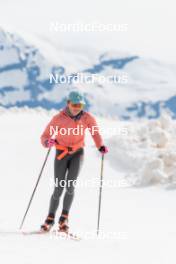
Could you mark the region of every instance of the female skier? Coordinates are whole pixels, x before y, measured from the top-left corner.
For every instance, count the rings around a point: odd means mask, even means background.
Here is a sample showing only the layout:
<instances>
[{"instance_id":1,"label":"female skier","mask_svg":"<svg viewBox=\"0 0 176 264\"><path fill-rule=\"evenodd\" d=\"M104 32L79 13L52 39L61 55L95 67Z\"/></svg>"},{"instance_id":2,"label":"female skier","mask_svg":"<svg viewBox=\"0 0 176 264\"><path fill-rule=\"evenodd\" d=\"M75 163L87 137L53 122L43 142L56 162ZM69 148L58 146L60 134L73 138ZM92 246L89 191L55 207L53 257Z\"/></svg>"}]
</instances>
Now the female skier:
<instances>
[{"instance_id":1,"label":"female skier","mask_svg":"<svg viewBox=\"0 0 176 264\"><path fill-rule=\"evenodd\" d=\"M41 142L44 147L49 148L55 146L56 150L56 154L54 162L54 174L55 184L54 191L51 197L50 202L48 215L44 223L41 227L41 231L49 232L54 224L55 215L59 204L59 201L65 186L66 190L63 201L63 209L58 222L59 224L58 230L64 232L68 233L69 228L68 225L68 217L74 196L74 183L78 176L82 164L84 152L84 145L85 129L89 129L98 150L103 154L107 153L108 151L107 147L103 144L102 138L98 130L98 127L95 118L89 113L83 110L85 105L84 97L79 92L73 91L68 96L66 107L53 117L41 136ZM57 131L56 135L52 136L52 131ZM67 183L63 186L63 182Z\"/></svg>"}]
</instances>

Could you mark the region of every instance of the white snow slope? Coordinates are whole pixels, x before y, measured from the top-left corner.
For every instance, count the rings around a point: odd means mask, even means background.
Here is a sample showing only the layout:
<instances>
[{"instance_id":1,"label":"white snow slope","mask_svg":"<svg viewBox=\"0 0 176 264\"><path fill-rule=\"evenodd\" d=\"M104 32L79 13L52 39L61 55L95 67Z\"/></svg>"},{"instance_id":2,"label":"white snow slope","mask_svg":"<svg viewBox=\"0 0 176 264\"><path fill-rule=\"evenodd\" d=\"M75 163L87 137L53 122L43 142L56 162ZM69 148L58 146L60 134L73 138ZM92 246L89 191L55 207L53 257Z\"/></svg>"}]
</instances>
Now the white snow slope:
<instances>
[{"instance_id":1,"label":"white snow slope","mask_svg":"<svg viewBox=\"0 0 176 264\"><path fill-rule=\"evenodd\" d=\"M175 250L176 236L176 208L174 183L165 176L163 182L163 176L174 171L174 141L175 123L167 118L163 121L159 120L157 124L149 125L149 121L141 121L141 123L125 123L99 118L99 123L102 127L115 126L121 129L124 125L128 127L129 136L105 137L105 143L109 145L110 152L105 156L104 173L104 181L116 182L116 187L106 185L103 189L101 219L100 227L102 235L106 236L106 239L97 238L95 234L97 220L98 198L98 186L86 187L77 187L75 198L70 214L70 227L72 231L81 235L83 239L79 242L69 240L65 241L56 237L46 236L25 236L13 233L19 226L47 151L41 147L39 138L44 128L54 112L47 113L43 110L14 109L8 110L1 110L0 115L1 132L0 141L1 150L0 155L1 173L0 196L0 257L1 263L7 264L16 263L20 264L47 263L112 263L127 264L131 263L138 264L171 264L176 262ZM49 201L52 190L51 181L53 177L53 165L54 149L50 156L23 229L28 230L37 229L44 220L47 214ZM98 180L100 176L100 155L95 148L91 137L87 135L84 165L79 177L81 182ZM143 172L141 178L137 177L138 188L129 186L126 179L134 177L136 183L135 166L137 166L136 173L153 159L161 160L153 163L158 173L157 180L150 177L148 181L147 174ZM161 150L172 155L172 159L158 155ZM158 131L166 136L155 136ZM125 141L128 146L128 151L125 147ZM154 170L152 166L148 166L150 170ZM142 135L147 137L147 140L143 139ZM60 205L58 216L62 209ZM139 181L142 177L146 181ZM161 140L156 142L156 137ZM146 188L146 183L151 185ZM148 152L148 158L144 155ZM169 122L172 123L169 129Z\"/></svg>"}]
</instances>

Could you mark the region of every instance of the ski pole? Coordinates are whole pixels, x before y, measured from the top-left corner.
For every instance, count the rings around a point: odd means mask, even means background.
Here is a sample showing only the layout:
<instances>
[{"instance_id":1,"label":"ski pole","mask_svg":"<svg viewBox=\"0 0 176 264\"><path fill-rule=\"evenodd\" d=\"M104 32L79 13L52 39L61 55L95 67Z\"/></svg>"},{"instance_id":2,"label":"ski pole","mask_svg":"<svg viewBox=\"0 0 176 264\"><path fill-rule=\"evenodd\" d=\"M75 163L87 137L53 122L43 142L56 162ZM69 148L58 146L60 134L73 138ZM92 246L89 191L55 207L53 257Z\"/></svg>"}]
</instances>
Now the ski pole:
<instances>
[{"instance_id":1,"label":"ski pole","mask_svg":"<svg viewBox=\"0 0 176 264\"><path fill-rule=\"evenodd\" d=\"M101 165L100 181L99 196L99 201L98 212L98 216L97 231L97 237L99 233L100 219L101 205L102 195L102 188L103 176L103 172L104 158L104 154L102 154Z\"/></svg>"},{"instance_id":2,"label":"ski pole","mask_svg":"<svg viewBox=\"0 0 176 264\"><path fill-rule=\"evenodd\" d=\"M33 191L29 202L23 218L19 229L21 229L23 225L27 214L29 209L35 193L41 177L43 172L43 170L46 164L51 148L49 148L47 152L46 156L41 169L36 183L35 187Z\"/></svg>"}]
</instances>

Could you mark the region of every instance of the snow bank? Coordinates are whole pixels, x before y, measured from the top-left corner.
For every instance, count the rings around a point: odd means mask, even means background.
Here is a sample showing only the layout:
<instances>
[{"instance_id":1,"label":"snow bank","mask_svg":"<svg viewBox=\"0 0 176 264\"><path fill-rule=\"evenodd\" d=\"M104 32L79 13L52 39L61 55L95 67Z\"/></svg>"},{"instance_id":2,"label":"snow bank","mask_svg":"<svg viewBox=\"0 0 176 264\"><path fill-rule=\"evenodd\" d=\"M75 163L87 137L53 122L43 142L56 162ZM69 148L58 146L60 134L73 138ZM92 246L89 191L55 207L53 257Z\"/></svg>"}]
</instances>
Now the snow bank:
<instances>
[{"instance_id":1,"label":"snow bank","mask_svg":"<svg viewBox=\"0 0 176 264\"><path fill-rule=\"evenodd\" d=\"M110 149L110 153L107 157L111 164L116 170L120 170L125 176L130 185L135 186L143 186L160 183L164 184L169 183L174 183L176 176L176 122L170 119L170 117L165 113L160 119L153 121L128 122L127 129L128 127L128 134L126 137L122 136L113 136L108 139L108 144Z\"/></svg>"}]
</instances>

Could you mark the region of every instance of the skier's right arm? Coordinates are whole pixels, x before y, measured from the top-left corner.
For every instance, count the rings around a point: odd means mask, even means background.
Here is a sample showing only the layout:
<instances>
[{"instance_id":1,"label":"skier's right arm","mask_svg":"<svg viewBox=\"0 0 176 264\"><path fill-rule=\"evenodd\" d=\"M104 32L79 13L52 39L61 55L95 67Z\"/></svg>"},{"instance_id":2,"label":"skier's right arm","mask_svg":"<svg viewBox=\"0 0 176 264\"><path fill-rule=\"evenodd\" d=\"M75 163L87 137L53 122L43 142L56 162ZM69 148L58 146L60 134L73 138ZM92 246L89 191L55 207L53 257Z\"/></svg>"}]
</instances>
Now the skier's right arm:
<instances>
[{"instance_id":1,"label":"skier's right arm","mask_svg":"<svg viewBox=\"0 0 176 264\"><path fill-rule=\"evenodd\" d=\"M57 129L57 118L55 115L46 127L40 138L41 140L41 142L44 147L49 147L47 146L47 142L48 142L53 139L55 139L55 134L52 132L57 131L58 127Z\"/></svg>"}]
</instances>

